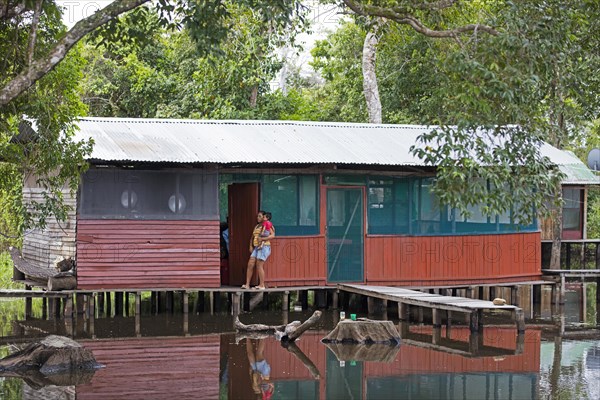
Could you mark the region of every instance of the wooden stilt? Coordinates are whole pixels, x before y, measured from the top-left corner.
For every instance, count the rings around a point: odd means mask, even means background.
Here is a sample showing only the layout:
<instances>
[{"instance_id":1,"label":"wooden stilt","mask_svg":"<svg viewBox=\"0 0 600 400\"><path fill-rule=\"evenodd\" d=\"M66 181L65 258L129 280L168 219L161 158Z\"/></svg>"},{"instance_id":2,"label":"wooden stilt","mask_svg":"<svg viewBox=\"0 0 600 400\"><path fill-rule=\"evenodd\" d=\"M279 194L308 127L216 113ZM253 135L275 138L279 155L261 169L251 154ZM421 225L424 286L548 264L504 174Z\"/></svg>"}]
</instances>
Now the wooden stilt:
<instances>
[{"instance_id":1,"label":"wooden stilt","mask_svg":"<svg viewBox=\"0 0 600 400\"><path fill-rule=\"evenodd\" d=\"M338 291L337 289L333 291L332 296L332 309L337 310L339 307L339 289Z\"/></svg>"},{"instance_id":2,"label":"wooden stilt","mask_svg":"<svg viewBox=\"0 0 600 400\"><path fill-rule=\"evenodd\" d=\"M517 286L511 286L510 291L511 289L511 304L518 307L520 304L519 287Z\"/></svg>"},{"instance_id":3,"label":"wooden stilt","mask_svg":"<svg viewBox=\"0 0 600 400\"><path fill-rule=\"evenodd\" d=\"M492 300L497 297L496 292L497 292L496 287L489 287L489 300Z\"/></svg>"},{"instance_id":4,"label":"wooden stilt","mask_svg":"<svg viewBox=\"0 0 600 400\"><path fill-rule=\"evenodd\" d=\"M123 292L115 292L115 316L123 316Z\"/></svg>"},{"instance_id":5,"label":"wooden stilt","mask_svg":"<svg viewBox=\"0 0 600 400\"><path fill-rule=\"evenodd\" d=\"M215 309L214 310L215 300L215 293L214 291L210 291L209 294L210 310L210 314L213 315L214 315Z\"/></svg>"},{"instance_id":6,"label":"wooden stilt","mask_svg":"<svg viewBox=\"0 0 600 400\"><path fill-rule=\"evenodd\" d=\"M97 296L97 303L98 317L101 317L104 313L105 294L104 292L100 292Z\"/></svg>"},{"instance_id":7,"label":"wooden stilt","mask_svg":"<svg viewBox=\"0 0 600 400\"><path fill-rule=\"evenodd\" d=\"M472 355L476 355L479 354L479 350L480 336L481 336L478 332L478 330L471 330L471 334L469 336L469 351ZM475 315L478 313L474 312L470 315L476 314Z\"/></svg>"},{"instance_id":8,"label":"wooden stilt","mask_svg":"<svg viewBox=\"0 0 600 400\"><path fill-rule=\"evenodd\" d=\"M71 293L66 299L64 308L64 312L65 318L73 318L73 296Z\"/></svg>"},{"instance_id":9,"label":"wooden stilt","mask_svg":"<svg viewBox=\"0 0 600 400\"><path fill-rule=\"evenodd\" d=\"M76 297L76 306L77 314L80 315L84 313L85 312L84 301L84 297L86 297L82 294L77 294Z\"/></svg>"},{"instance_id":10,"label":"wooden stilt","mask_svg":"<svg viewBox=\"0 0 600 400\"><path fill-rule=\"evenodd\" d=\"M323 309L327 307L327 291L325 290L317 290L313 293L315 293L315 308L319 309Z\"/></svg>"},{"instance_id":11,"label":"wooden stilt","mask_svg":"<svg viewBox=\"0 0 600 400\"><path fill-rule=\"evenodd\" d=\"M564 305L565 303L565 288L566 290L565 283L565 276L563 275L561 275L560 282L560 286L559 299L558 303L561 305Z\"/></svg>"},{"instance_id":12,"label":"wooden stilt","mask_svg":"<svg viewBox=\"0 0 600 400\"><path fill-rule=\"evenodd\" d=\"M432 308L432 318L433 326L436 327L441 327L441 310L434 308Z\"/></svg>"},{"instance_id":13,"label":"wooden stilt","mask_svg":"<svg viewBox=\"0 0 600 400\"><path fill-rule=\"evenodd\" d=\"M54 310L56 306L56 299L54 298L49 298L48 301L48 319L50 320L54 320L55 318L55 314Z\"/></svg>"},{"instance_id":14,"label":"wooden stilt","mask_svg":"<svg viewBox=\"0 0 600 400\"><path fill-rule=\"evenodd\" d=\"M290 292L289 291L285 291L283 294L282 303L282 311L286 312L289 311L289 296Z\"/></svg>"},{"instance_id":15,"label":"wooden stilt","mask_svg":"<svg viewBox=\"0 0 600 400\"><path fill-rule=\"evenodd\" d=\"M306 290L302 290L300 291L299 292L299 300L301 304L303 310L309 309L308 308L308 291Z\"/></svg>"},{"instance_id":16,"label":"wooden stilt","mask_svg":"<svg viewBox=\"0 0 600 400\"><path fill-rule=\"evenodd\" d=\"M141 315L138 313L136 313L134 319L135 317L135 333L136 337L141 337Z\"/></svg>"},{"instance_id":17,"label":"wooden stilt","mask_svg":"<svg viewBox=\"0 0 600 400\"><path fill-rule=\"evenodd\" d=\"M205 292L201 291L200 290L197 294L197 299L196 297L197 303L195 309L196 314L198 314L202 312L204 312L205 300Z\"/></svg>"},{"instance_id":18,"label":"wooden stilt","mask_svg":"<svg viewBox=\"0 0 600 400\"><path fill-rule=\"evenodd\" d=\"M124 292L124 308L125 316L129 316L129 314L130 292Z\"/></svg>"},{"instance_id":19,"label":"wooden stilt","mask_svg":"<svg viewBox=\"0 0 600 400\"><path fill-rule=\"evenodd\" d=\"M483 286L479 286L478 289L478 298L479 300L483 300L484 298L484 288Z\"/></svg>"},{"instance_id":20,"label":"wooden stilt","mask_svg":"<svg viewBox=\"0 0 600 400\"><path fill-rule=\"evenodd\" d=\"M418 311L417 309L418 315L417 320L419 324L423 324L424 318L423 312L424 313L423 307L418 307Z\"/></svg>"},{"instance_id":21,"label":"wooden stilt","mask_svg":"<svg viewBox=\"0 0 600 400\"><path fill-rule=\"evenodd\" d=\"M232 314L234 318L240 314L241 300L242 293L241 292L237 292L233 294L232 299ZM284 294L284 301L286 297ZM288 293L290 292L285 292Z\"/></svg>"},{"instance_id":22,"label":"wooden stilt","mask_svg":"<svg viewBox=\"0 0 600 400\"><path fill-rule=\"evenodd\" d=\"M446 329L448 330L451 328L452 324L452 311L448 310L446 312Z\"/></svg>"},{"instance_id":23,"label":"wooden stilt","mask_svg":"<svg viewBox=\"0 0 600 400\"><path fill-rule=\"evenodd\" d=\"M95 319L95 301L96 293L93 293L88 296L88 317L91 319Z\"/></svg>"},{"instance_id":24,"label":"wooden stilt","mask_svg":"<svg viewBox=\"0 0 600 400\"><path fill-rule=\"evenodd\" d=\"M517 329L518 333L524 333L525 331L525 319L523 310L519 308L518 308L514 310L515 316L515 318L517 326Z\"/></svg>"},{"instance_id":25,"label":"wooden stilt","mask_svg":"<svg viewBox=\"0 0 600 400\"><path fill-rule=\"evenodd\" d=\"M469 298L473 298L473 295L474 289L472 286L465 289L465 297Z\"/></svg>"},{"instance_id":26,"label":"wooden stilt","mask_svg":"<svg viewBox=\"0 0 600 400\"><path fill-rule=\"evenodd\" d=\"M173 314L174 310L174 292L172 291L167 291L166 294L166 304L167 312Z\"/></svg>"},{"instance_id":27,"label":"wooden stilt","mask_svg":"<svg viewBox=\"0 0 600 400\"><path fill-rule=\"evenodd\" d=\"M48 303L46 298L42 298L42 319L47 319L47 303Z\"/></svg>"},{"instance_id":28,"label":"wooden stilt","mask_svg":"<svg viewBox=\"0 0 600 400\"><path fill-rule=\"evenodd\" d=\"M189 310L189 296L187 291L183 291L182 293L183 301L182 300L183 306L183 312L184 314L188 314Z\"/></svg>"},{"instance_id":29,"label":"wooden stilt","mask_svg":"<svg viewBox=\"0 0 600 400\"><path fill-rule=\"evenodd\" d=\"M478 311L474 311L470 313L470 321L469 325L471 333L475 332L478 332L480 323L479 318L479 313ZM473 335L474 334L470 335L473 336Z\"/></svg>"},{"instance_id":30,"label":"wooden stilt","mask_svg":"<svg viewBox=\"0 0 600 400\"><path fill-rule=\"evenodd\" d=\"M141 314L141 292L136 292L135 295L135 314L136 316Z\"/></svg>"},{"instance_id":31,"label":"wooden stilt","mask_svg":"<svg viewBox=\"0 0 600 400\"><path fill-rule=\"evenodd\" d=\"M434 326L432 334L432 344L434 344L435 345L440 343L441 339L441 326Z\"/></svg>"},{"instance_id":32,"label":"wooden stilt","mask_svg":"<svg viewBox=\"0 0 600 400\"><path fill-rule=\"evenodd\" d=\"M401 338L405 338L408 336L409 330L409 323L405 321L400 321L398 330L401 336Z\"/></svg>"},{"instance_id":33,"label":"wooden stilt","mask_svg":"<svg viewBox=\"0 0 600 400\"><path fill-rule=\"evenodd\" d=\"M183 332L184 336L189 336L189 312L184 312L183 315Z\"/></svg>"},{"instance_id":34,"label":"wooden stilt","mask_svg":"<svg viewBox=\"0 0 600 400\"><path fill-rule=\"evenodd\" d=\"M111 317L112 315L112 305L111 292L106 292L106 302L105 306L106 310L106 315L107 317Z\"/></svg>"},{"instance_id":35,"label":"wooden stilt","mask_svg":"<svg viewBox=\"0 0 600 400\"><path fill-rule=\"evenodd\" d=\"M409 321L410 313L409 305L405 304L407 303L398 302L398 314L399 320L404 321Z\"/></svg>"}]
</instances>

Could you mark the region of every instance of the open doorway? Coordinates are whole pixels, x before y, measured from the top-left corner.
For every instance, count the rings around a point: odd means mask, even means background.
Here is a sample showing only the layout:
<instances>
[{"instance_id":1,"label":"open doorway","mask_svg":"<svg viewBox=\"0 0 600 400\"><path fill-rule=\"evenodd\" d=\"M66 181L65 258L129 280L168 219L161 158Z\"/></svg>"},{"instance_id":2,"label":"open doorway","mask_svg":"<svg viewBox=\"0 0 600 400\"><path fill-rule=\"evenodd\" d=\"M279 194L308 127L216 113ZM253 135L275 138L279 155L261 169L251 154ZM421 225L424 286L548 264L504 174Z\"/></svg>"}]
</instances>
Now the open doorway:
<instances>
[{"instance_id":1,"label":"open doorway","mask_svg":"<svg viewBox=\"0 0 600 400\"><path fill-rule=\"evenodd\" d=\"M229 285L239 286L245 283L246 271L249 255L249 242L252 231L256 223L256 215L259 208L259 192L260 188L259 183L233 183L228 186L228 206L229 246L228 265ZM258 283L252 282L253 286Z\"/></svg>"}]
</instances>

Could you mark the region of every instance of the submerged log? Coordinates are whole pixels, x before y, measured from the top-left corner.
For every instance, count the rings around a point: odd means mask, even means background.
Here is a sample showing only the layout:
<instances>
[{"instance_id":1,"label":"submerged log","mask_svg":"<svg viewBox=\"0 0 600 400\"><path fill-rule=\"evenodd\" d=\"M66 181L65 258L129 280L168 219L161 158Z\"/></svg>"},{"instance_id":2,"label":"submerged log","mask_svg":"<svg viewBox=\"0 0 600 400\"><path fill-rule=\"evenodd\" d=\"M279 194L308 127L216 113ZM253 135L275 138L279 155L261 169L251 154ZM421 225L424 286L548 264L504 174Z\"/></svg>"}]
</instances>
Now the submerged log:
<instances>
[{"instance_id":1,"label":"submerged log","mask_svg":"<svg viewBox=\"0 0 600 400\"><path fill-rule=\"evenodd\" d=\"M394 324L390 321L379 321L364 319L356 321L348 320L341 320L336 327L321 341L325 343L343 343L366 344L373 344L375 343L396 345L400 343L400 335Z\"/></svg>"},{"instance_id":2,"label":"submerged log","mask_svg":"<svg viewBox=\"0 0 600 400\"><path fill-rule=\"evenodd\" d=\"M49 291L53 291L70 290L77 288L77 281L76 277L70 274L67 275L61 274L56 276L50 277L48 280L47 287Z\"/></svg>"},{"instance_id":3,"label":"submerged log","mask_svg":"<svg viewBox=\"0 0 600 400\"><path fill-rule=\"evenodd\" d=\"M70 370L83 369L91 370L101 367L96 361L92 353L73 340L66 337L54 335L50 335L40 341L30 344L23 349L0 360L0 373L6 371L15 371L35 369L46 375Z\"/></svg>"}]
</instances>

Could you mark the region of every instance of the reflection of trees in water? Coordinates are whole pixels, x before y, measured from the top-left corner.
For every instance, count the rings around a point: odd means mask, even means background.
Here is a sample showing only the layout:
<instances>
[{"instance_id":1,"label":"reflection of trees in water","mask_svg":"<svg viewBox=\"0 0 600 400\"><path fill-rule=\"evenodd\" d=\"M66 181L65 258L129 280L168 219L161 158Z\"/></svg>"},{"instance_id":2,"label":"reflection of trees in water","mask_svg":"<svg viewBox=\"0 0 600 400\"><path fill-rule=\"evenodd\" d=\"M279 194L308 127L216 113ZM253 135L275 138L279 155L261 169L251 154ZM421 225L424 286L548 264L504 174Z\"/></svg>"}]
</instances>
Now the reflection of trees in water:
<instances>
[{"instance_id":1,"label":"reflection of trees in water","mask_svg":"<svg viewBox=\"0 0 600 400\"><path fill-rule=\"evenodd\" d=\"M579 357L568 365L563 365L568 355L572 355L571 347L586 343L583 341L563 341L563 339L557 336L554 341L553 352L553 361L551 365L541 368L540 372L539 393L541 398L548 396L553 399L597 399L600 395L600 346L595 346L584 349ZM571 346L565 346L568 342Z\"/></svg>"}]
</instances>

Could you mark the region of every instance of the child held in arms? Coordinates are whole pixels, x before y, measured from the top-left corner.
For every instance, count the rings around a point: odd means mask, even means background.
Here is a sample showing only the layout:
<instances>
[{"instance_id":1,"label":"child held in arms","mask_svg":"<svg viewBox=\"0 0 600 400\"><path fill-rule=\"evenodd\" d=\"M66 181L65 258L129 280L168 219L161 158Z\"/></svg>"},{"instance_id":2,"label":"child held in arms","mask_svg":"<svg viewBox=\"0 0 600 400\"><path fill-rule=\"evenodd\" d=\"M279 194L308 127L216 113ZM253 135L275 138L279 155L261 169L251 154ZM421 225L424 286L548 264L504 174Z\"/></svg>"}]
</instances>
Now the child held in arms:
<instances>
[{"instance_id":1,"label":"child held in arms","mask_svg":"<svg viewBox=\"0 0 600 400\"><path fill-rule=\"evenodd\" d=\"M271 233L273 230L273 225L271 221L272 215L269 211L264 214L264 220L262 223L262 228L260 236L263 237L268 237ZM258 248L262 248L264 243L265 242L261 242Z\"/></svg>"}]
</instances>

